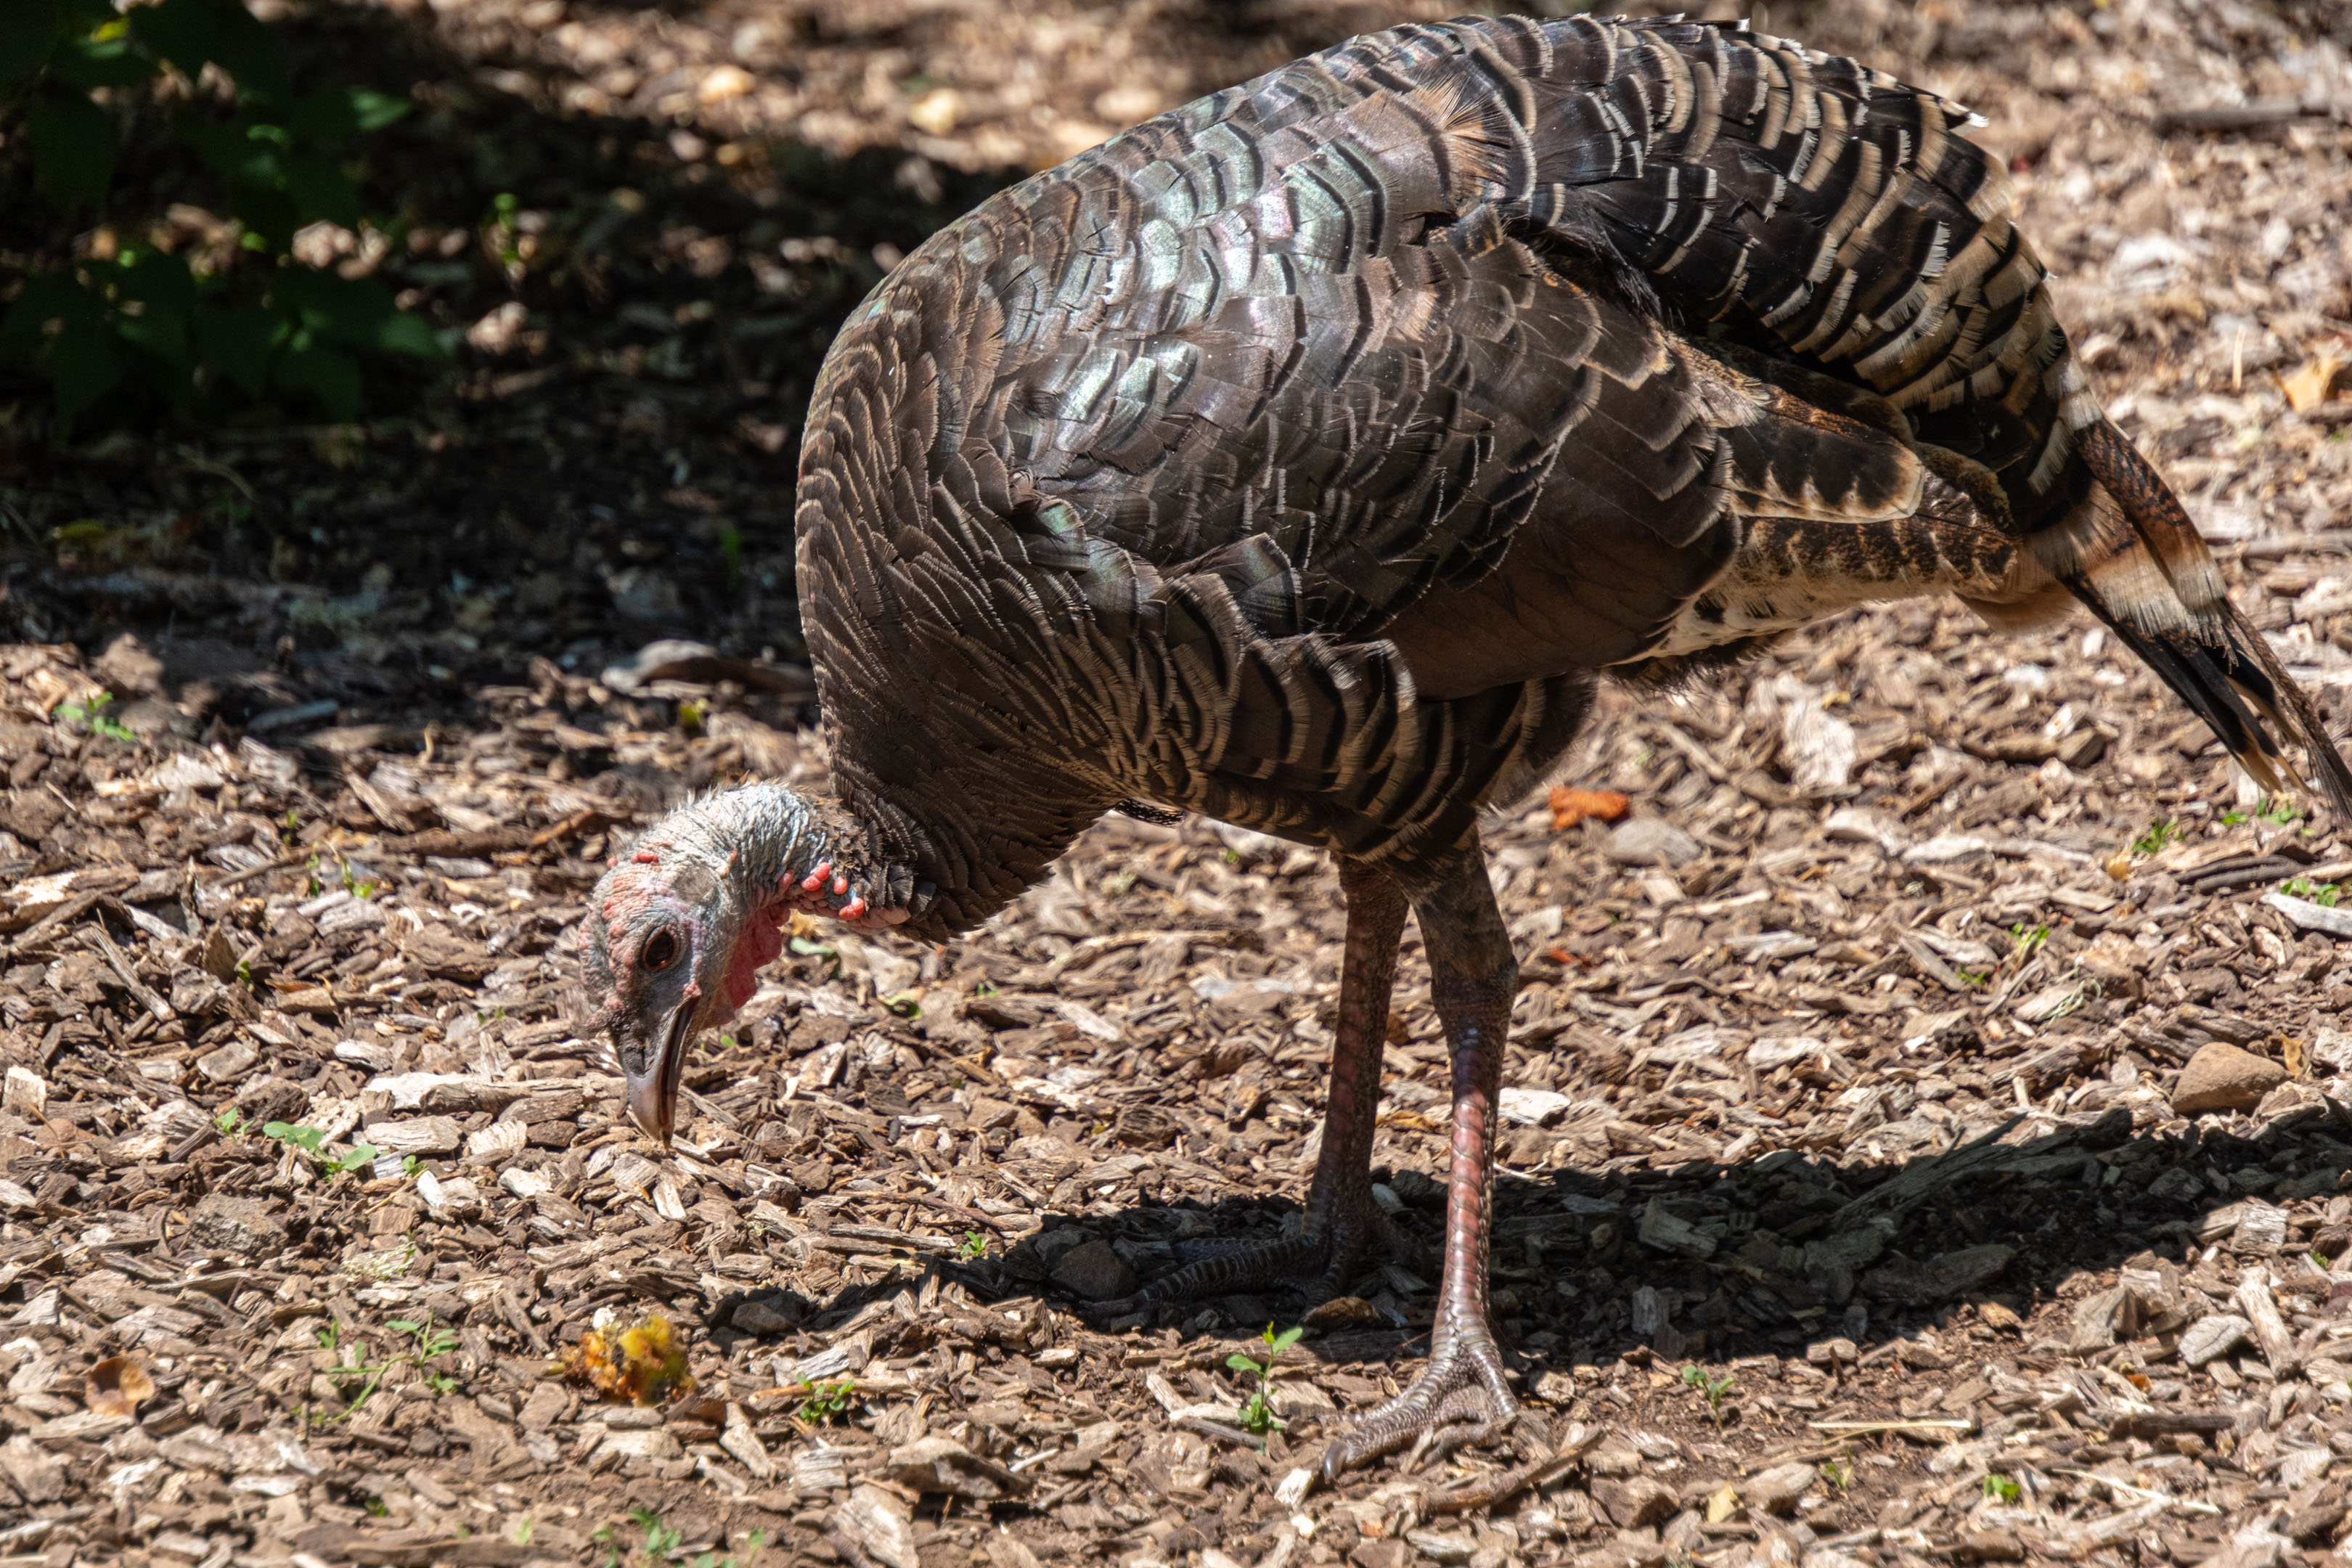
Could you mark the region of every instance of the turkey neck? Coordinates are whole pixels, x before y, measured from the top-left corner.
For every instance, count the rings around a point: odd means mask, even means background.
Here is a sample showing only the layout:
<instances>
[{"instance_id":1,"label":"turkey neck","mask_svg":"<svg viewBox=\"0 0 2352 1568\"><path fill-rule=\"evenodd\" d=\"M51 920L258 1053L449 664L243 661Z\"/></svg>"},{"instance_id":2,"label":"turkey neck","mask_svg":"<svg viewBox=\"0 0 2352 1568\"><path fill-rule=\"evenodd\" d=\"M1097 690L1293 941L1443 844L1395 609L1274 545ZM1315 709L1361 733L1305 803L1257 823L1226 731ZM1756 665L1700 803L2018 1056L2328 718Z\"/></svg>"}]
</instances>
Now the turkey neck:
<instances>
[{"instance_id":1,"label":"turkey neck","mask_svg":"<svg viewBox=\"0 0 2352 1568\"><path fill-rule=\"evenodd\" d=\"M753 784L707 795L672 812L631 846L630 854L698 865L710 875L723 915L742 923L740 947L766 948L769 958L781 944L774 932L795 910L835 914L843 900L832 889L840 880L848 883L848 894L881 907L890 889L908 881L876 856L872 836L839 804L779 785Z\"/></svg>"}]
</instances>

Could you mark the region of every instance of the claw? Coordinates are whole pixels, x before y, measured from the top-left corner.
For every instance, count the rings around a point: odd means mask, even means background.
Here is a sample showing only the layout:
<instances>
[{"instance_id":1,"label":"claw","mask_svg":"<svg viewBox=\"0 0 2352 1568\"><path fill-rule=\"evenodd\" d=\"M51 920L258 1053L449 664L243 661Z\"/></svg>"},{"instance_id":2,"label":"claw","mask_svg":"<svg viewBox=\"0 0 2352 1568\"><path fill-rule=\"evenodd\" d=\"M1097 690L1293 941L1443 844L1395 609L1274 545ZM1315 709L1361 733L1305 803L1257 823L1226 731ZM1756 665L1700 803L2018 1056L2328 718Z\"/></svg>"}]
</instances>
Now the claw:
<instances>
[{"instance_id":1,"label":"claw","mask_svg":"<svg viewBox=\"0 0 2352 1568\"><path fill-rule=\"evenodd\" d=\"M1410 1446L1412 1451L1402 1467L1408 1474L1433 1452L1439 1460L1461 1447L1483 1443L1516 1421L1521 1412L1505 1380L1493 1341L1481 1331L1462 1331L1447 1343L1441 1343L1420 1378L1395 1398L1359 1419L1353 1429L1336 1439L1324 1452L1319 1468L1326 1481L1381 1456Z\"/></svg>"}]
</instances>

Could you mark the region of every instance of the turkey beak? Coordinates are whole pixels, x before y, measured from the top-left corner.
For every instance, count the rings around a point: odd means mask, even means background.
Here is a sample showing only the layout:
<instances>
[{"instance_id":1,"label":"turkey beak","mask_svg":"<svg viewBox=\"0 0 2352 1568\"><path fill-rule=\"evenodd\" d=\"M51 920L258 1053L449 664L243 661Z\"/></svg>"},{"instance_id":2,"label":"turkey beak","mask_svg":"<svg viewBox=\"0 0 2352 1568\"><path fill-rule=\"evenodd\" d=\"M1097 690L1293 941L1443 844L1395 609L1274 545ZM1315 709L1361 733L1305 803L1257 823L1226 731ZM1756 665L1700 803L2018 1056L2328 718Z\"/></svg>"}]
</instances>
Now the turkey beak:
<instances>
[{"instance_id":1,"label":"turkey beak","mask_svg":"<svg viewBox=\"0 0 2352 1568\"><path fill-rule=\"evenodd\" d=\"M659 1049L641 1075L626 1074L625 1108L630 1117L644 1133L667 1146L670 1143L674 1128L676 1101L694 1016L695 1006L690 1000L675 1010L668 1018Z\"/></svg>"}]
</instances>

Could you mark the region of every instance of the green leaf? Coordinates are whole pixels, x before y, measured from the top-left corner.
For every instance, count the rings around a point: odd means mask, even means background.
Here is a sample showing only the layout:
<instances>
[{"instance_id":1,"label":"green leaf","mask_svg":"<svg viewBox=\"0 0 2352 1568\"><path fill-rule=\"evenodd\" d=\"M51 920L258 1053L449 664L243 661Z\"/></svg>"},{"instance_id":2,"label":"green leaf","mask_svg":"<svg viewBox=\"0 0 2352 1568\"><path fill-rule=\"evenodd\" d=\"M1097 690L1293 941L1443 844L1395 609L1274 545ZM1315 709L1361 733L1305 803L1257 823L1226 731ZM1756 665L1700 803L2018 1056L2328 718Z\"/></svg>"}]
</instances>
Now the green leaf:
<instances>
[{"instance_id":1,"label":"green leaf","mask_svg":"<svg viewBox=\"0 0 2352 1568\"><path fill-rule=\"evenodd\" d=\"M312 1153L318 1152L325 1139L324 1131L318 1128L278 1121L272 1121L264 1125L263 1131L266 1136L286 1142Z\"/></svg>"},{"instance_id":2,"label":"green leaf","mask_svg":"<svg viewBox=\"0 0 2352 1568\"><path fill-rule=\"evenodd\" d=\"M304 223L323 220L348 228L356 228L362 217L357 192L333 159L321 153L302 150L285 158L283 188Z\"/></svg>"},{"instance_id":3,"label":"green leaf","mask_svg":"<svg viewBox=\"0 0 2352 1568\"><path fill-rule=\"evenodd\" d=\"M329 150L353 133L377 130L394 122L408 113L412 106L406 100L354 86L331 86L305 95L296 100L287 117L287 129L299 142Z\"/></svg>"},{"instance_id":4,"label":"green leaf","mask_svg":"<svg viewBox=\"0 0 2352 1568\"><path fill-rule=\"evenodd\" d=\"M247 174L231 181L230 204L232 213L248 230L242 240L247 247L269 255L282 255L290 247L293 237L303 223L299 208L285 190L285 160L265 144L253 144L257 149L246 159Z\"/></svg>"},{"instance_id":5,"label":"green leaf","mask_svg":"<svg viewBox=\"0 0 2352 1568\"><path fill-rule=\"evenodd\" d=\"M0 29L0 87L11 87L30 78L48 61L63 33L63 8L57 0L13 0L16 15L12 26Z\"/></svg>"},{"instance_id":6,"label":"green leaf","mask_svg":"<svg viewBox=\"0 0 2352 1568\"><path fill-rule=\"evenodd\" d=\"M48 94L35 104L26 117L26 132L34 155L37 185L47 201L60 212L82 202L95 204L103 200L110 184L116 152L113 125L109 116L88 98Z\"/></svg>"},{"instance_id":7,"label":"green leaf","mask_svg":"<svg viewBox=\"0 0 2352 1568\"><path fill-rule=\"evenodd\" d=\"M294 267L282 269L272 283L273 295L310 332L354 347L374 347L384 321L396 310L389 292L372 279L347 279L325 270Z\"/></svg>"},{"instance_id":8,"label":"green leaf","mask_svg":"<svg viewBox=\"0 0 2352 1568\"><path fill-rule=\"evenodd\" d=\"M68 273L39 274L28 280L0 321L0 359L25 361L36 360L43 353L50 322L100 324L106 319L104 303Z\"/></svg>"},{"instance_id":9,"label":"green leaf","mask_svg":"<svg viewBox=\"0 0 2352 1568\"><path fill-rule=\"evenodd\" d=\"M68 38L47 62L52 79L64 85L81 89L126 86L144 81L159 74L155 62L133 49L125 28L107 27L86 36Z\"/></svg>"},{"instance_id":10,"label":"green leaf","mask_svg":"<svg viewBox=\"0 0 2352 1568\"><path fill-rule=\"evenodd\" d=\"M414 312L395 310L379 324L373 346L384 353L400 353L428 360L444 360L449 356L428 322Z\"/></svg>"},{"instance_id":11,"label":"green leaf","mask_svg":"<svg viewBox=\"0 0 2352 1568\"><path fill-rule=\"evenodd\" d=\"M363 132L380 130L405 117L414 107L408 100L376 92L365 88L351 87L341 89L347 97L357 130Z\"/></svg>"},{"instance_id":12,"label":"green leaf","mask_svg":"<svg viewBox=\"0 0 2352 1568\"><path fill-rule=\"evenodd\" d=\"M1277 1355L1294 1346L1303 1335L1303 1327L1294 1327L1285 1331L1272 1341L1273 1354Z\"/></svg>"},{"instance_id":13,"label":"green leaf","mask_svg":"<svg viewBox=\"0 0 2352 1568\"><path fill-rule=\"evenodd\" d=\"M348 351L325 343L315 342L289 349L280 356L273 369L271 382L281 390L303 394L315 400L331 417L342 421L355 416L360 407L361 385L358 361Z\"/></svg>"},{"instance_id":14,"label":"green leaf","mask_svg":"<svg viewBox=\"0 0 2352 1568\"><path fill-rule=\"evenodd\" d=\"M1262 1369L1259 1363L1244 1354L1234 1352L1228 1355L1226 1364L1230 1369L1262 1375Z\"/></svg>"},{"instance_id":15,"label":"green leaf","mask_svg":"<svg viewBox=\"0 0 2352 1568\"><path fill-rule=\"evenodd\" d=\"M225 306L203 300L194 313L194 337L200 361L250 397L260 398L267 386L270 356L284 322L276 312L257 304Z\"/></svg>"},{"instance_id":16,"label":"green leaf","mask_svg":"<svg viewBox=\"0 0 2352 1568\"><path fill-rule=\"evenodd\" d=\"M245 139L234 126L184 110L173 117L173 132L194 152L211 172L225 178L235 176Z\"/></svg>"},{"instance_id":17,"label":"green leaf","mask_svg":"<svg viewBox=\"0 0 2352 1568\"><path fill-rule=\"evenodd\" d=\"M74 420L120 383L125 366L113 332L103 323L68 323L49 343L48 368L61 430L69 433Z\"/></svg>"}]
</instances>

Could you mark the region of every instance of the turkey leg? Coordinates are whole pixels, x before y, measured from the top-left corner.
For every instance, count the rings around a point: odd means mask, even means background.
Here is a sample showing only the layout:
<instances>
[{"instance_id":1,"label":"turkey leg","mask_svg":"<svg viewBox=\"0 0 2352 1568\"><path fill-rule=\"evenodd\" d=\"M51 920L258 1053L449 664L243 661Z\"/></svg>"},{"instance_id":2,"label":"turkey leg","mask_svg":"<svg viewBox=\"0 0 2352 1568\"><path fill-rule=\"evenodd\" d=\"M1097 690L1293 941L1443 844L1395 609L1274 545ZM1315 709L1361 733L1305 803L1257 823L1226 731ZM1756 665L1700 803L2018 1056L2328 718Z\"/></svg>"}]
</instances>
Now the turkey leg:
<instances>
[{"instance_id":1,"label":"turkey leg","mask_svg":"<svg viewBox=\"0 0 2352 1568\"><path fill-rule=\"evenodd\" d=\"M1364 1416L1326 1449L1321 1469L1326 1479L1419 1440L1445 1451L1495 1435L1518 1415L1488 1321L1488 1215L1493 1181L1492 1138L1510 1009L1517 986L1516 960L1475 837L1442 861L1436 877L1412 899L1432 972L1432 994L1450 1046L1453 1104L1444 1260L1428 1362L1420 1376L1396 1397Z\"/></svg>"},{"instance_id":2,"label":"turkey leg","mask_svg":"<svg viewBox=\"0 0 2352 1568\"><path fill-rule=\"evenodd\" d=\"M1192 1262L1105 1310L1130 1310L1139 1306L1269 1286L1297 1288L1319 1302L1345 1287L1368 1243L1377 1240L1395 1250L1411 1251L1372 1199L1370 1167L1380 1089L1381 1055L1407 903L1402 890L1385 872L1344 856L1337 859L1349 919L1320 1152L1300 1232L1273 1242L1236 1245Z\"/></svg>"}]
</instances>

